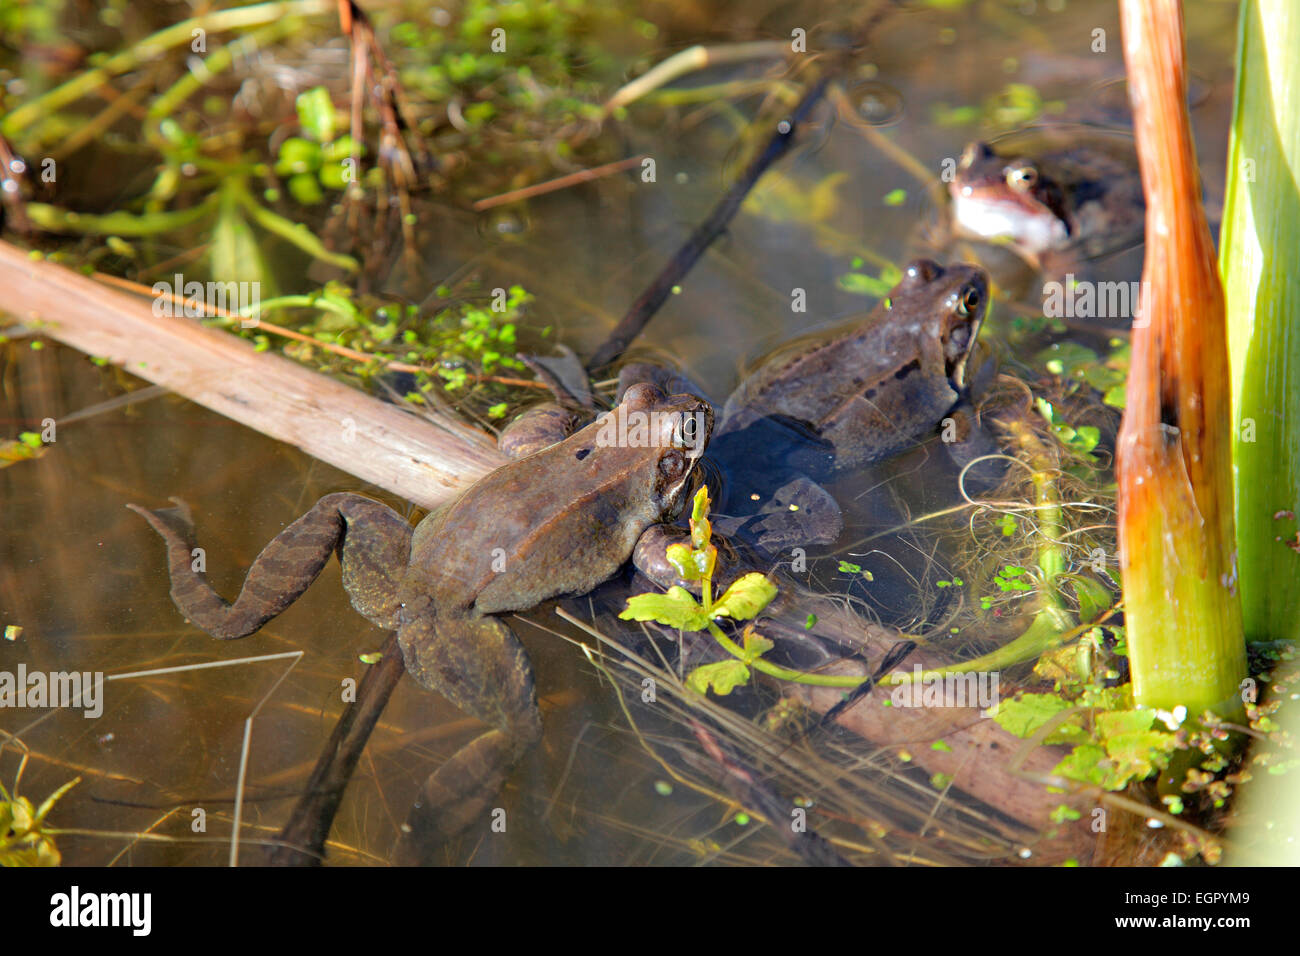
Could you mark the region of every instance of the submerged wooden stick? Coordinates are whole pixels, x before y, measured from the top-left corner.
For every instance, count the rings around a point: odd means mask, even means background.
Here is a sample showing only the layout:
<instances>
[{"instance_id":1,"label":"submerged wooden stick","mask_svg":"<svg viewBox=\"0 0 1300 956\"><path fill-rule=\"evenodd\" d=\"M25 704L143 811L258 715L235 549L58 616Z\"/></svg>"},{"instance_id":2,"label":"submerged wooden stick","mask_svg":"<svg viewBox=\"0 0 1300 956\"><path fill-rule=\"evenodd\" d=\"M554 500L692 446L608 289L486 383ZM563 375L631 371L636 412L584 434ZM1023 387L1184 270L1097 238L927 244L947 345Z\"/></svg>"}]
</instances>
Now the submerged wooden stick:
<instances>
[{"instance_id":1,"label":"submerged wooden stick","mask_svg":"<svg viewBox=\"0 0 1300 956\"><path fill-rule=\"evenodd\" d=\"M1006 832L1009 838L1026 841L1037 863L1056 863L1071 858L1086 864L1095 854L1098 838L1087 826L1088 819L1073 823L1055 820L1054 813L1063 803L1084 814L1094 798L1088 793L1051 793L1043 784L1044 779L1068 788L1070 781L1054 778L1053 769L1067 754L1061 747L1032 747L983 715L972 688L978 686L998 697L996 675L984 675L973 682L955 678L945 683L953 688L963 685L972 692L963 707L946 698L936 705L923 701L926 690L918 685L911 706L894 706L895 686L878 686L834 719L836 723L881 747L908 751L916 765L930 773L950 776L954 786L1020 823L1029 832ZM818 674L866 677L900 640L896 630L867 624L837 602L792 587L782 591L765 613L760 629L767 637L806 633L806 616L811 608L817 616L817 633L858 649L871 664L848 658L818 667ZM784 690L819 713L827 714L845 699L842 689L790 683ZM953 662L932 650L918 647L897 670L907 673L917 666L924 672L953 666ZM944 747L931 746L941 740Z\"/></svg>"},{"instance_id":2,"label":"submerged wooden stick","mask_svg":"<svg viewBox=\"0 0 1300 956\"><path fill-rule=\"evenodd\" d=\"M437 424L348 387L276 355L256 351L251 344L231 334L207 328L189 320L154 314L150 303L106 287L64 267L36 259L15 246L0 241L0 310L29 323L41 323L43 333L91 356L102 357L136 375L163 387L427 509L453 497L506 460L486 437L461 423L447 419Z\"/></svg>"},{"instance_id":3,"label":"submerged wooden stick","mask_svg":"<svg viewBox=\"0 0 1300 956\"><path fill-rule=\"evenodd\" d=\"M366 671L357 689L357 698L344 709L289 820L277 836L279 843L268 850L265 861L272 866L313 866L322 862L325 854L325 844L339 806L357 763L393 691L405 672L404 660L395 632L390 634L382 649L380 661Z\"/></svg>"}]
</instances>

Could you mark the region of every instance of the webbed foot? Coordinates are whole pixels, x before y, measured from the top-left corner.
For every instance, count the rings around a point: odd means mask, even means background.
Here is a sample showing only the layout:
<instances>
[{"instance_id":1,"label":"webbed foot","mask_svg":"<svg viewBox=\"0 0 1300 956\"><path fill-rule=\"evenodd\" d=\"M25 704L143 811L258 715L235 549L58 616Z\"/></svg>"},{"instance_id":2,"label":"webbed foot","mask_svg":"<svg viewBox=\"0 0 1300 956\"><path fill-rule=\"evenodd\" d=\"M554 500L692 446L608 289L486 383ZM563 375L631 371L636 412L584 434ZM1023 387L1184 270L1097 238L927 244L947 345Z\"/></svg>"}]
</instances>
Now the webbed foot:
<instances>
[{"instance_id":1,"label":"webbed foot","mask_svg":"<svg viewBox=\"0 0 1300 956\"><path fill-rule=\"evenodd\" d=\"M944 441L944 447L948 456L957 467L965 470L963 485L967 495L978 495L987 493L997 486L1006 475L1009 463L994 437L981 425L977 414L968 402L962 400L949 414L952 424L953 441Z\"/></svg>"},{"instance_id":2,"label":"webbed foot","mask_svg":"<svg viewBox=\"0 0 1300 956\"><path fill-rule=\"evenodd\" d=\"M404 623L398 633L408 672L422 685L442 694L466 712L493 727L460 749L427 779L408 818L399 860L412 863L436 846L476 826L486 829L495 822L492 812L503 783L519 760L542 736L541 716L536 701L532 670L526 651L503 622L492 616L444 618L421 616Z\"/></svg>"}]
</instances>

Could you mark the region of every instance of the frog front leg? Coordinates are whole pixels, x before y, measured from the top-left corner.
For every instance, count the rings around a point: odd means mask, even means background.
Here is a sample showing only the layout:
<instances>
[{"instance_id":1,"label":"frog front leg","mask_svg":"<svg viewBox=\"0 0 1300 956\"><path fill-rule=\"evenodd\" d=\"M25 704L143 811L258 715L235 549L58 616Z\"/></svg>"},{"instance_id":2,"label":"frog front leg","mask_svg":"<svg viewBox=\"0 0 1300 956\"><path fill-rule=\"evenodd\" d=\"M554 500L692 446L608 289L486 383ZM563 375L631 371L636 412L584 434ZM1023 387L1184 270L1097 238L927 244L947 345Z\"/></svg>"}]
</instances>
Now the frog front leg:
<instances>
[{"instance_id":1,"label":"frog front leg","mask_svg":"<svg viewBox=\"0 0 1300 956\"><path fill-rule=\"evenodd\" d=\"M535 693L532 669L526 651L503 621L491 615L437 616L431 602L419 601L402 609L406 618L397 633L408 671L421 685L440 694L492 728L461 748L427 779L407 821L409 848L418 850L436 846L484 820L514 764L541 738L542 724Z\"/></svg>"},{"instance_id":2,"label":"frog front leg","mask_svg":"<svg viewBox=\"0 0 1300 956\"><path fill-rule=\"evenodd\" d=\"M338 551L345 586L354 607L377 626L391 630L397 628L397 585L409 559L412 528L400 515L378 502L355 494L337 493L327 496L268 543L252 564L237 599L230 604L209 585L204 571L196 569L193 524L188 506L175 498L176 508L151 511L133 504L126 506L142 516L166 542L173 602L185 617L212 636L227 641L252 634L294 602L316 578L334 552Z\"/></svg>"},{"instance_id":3,"label":"frog front leg","mask_svg":"<svg viewBox=\"0 0 1300 956\"><path fill-rule=\"evenodd\" d=\"M498 436L498 449L510 459L517 460L542 450L568 437L585 419L590 420L592 413L589 409L575 409L574 393L543 368L539 368L536 360L521 355L550 386L559 401L539 403L525 410L506 426ZM621 402L625 392L634 385L644 383L654 384L667 395L687 393L704 394L700 388L687 377L666 367L651 363L633 363L623 367L618 378L617 401ZM568 377L584 374L581 365L574 360L575 368Z\"/></svg>"},{"instance_id":4,"label":"frog front leg","mask_svg":"<svg viewBox=\"0 0 1300 956\"><path fill-rule=\"evenodd\" d=\"M963 399L950 411L941 424L941 439L947 456L958 469L964 469L963 487L967 495L983 495L993 490L1007 474L1009 460L994 437L983 426L976 411L968 400Z\"/></svg>"},{"instance_id":5,"label":"frog front leg","mask_svg":"<svg viewBox=\"0 0 1300 956\"><path fill-rule=\"evenodd\" d=\"M529 408L514 419L498 436L498 449L512 460L521 459L544 449L567 437L575 429L580 417L577 413L556 402L546 402Z\"/></svg>"}]
</instances>

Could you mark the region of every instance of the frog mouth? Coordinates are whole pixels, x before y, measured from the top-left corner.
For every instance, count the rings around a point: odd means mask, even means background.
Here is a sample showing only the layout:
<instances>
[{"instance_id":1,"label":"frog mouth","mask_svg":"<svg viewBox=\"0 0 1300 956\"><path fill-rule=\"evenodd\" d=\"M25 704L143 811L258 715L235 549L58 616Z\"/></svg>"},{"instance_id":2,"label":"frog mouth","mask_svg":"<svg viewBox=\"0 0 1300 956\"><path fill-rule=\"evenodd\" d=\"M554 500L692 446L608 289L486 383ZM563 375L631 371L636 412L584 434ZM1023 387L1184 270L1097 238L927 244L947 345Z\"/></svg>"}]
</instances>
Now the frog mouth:
<instances>
[{"instance_id":1,"label":"frog mouth","mask_svg":"<svg viewBox=\"0 0 1300 956\"><path fill-rule=\"evenodd\" d=\"M969 234L990 240L1009 239L1033 248L1047 248L1065 241L1069 238L1069 226L1050 208L1032 200L967 187L953 202L954 221L958 227Z\"/></svg>"},{"instance_id":2,"label":"frog mouth","mask_svg":"<svg viewBox=\"0 0 1300 956\"><path fill-rule=\"evenodd\" d=\"M951 352L955 348L957 354L945 362L947 377L957 392L964 395L968 386L968 370L977 346L978 337L989 310L989 304L986 291L983 302L977 314L951 327L944 341L945 352Z\"/></svg>"}]
</instances>

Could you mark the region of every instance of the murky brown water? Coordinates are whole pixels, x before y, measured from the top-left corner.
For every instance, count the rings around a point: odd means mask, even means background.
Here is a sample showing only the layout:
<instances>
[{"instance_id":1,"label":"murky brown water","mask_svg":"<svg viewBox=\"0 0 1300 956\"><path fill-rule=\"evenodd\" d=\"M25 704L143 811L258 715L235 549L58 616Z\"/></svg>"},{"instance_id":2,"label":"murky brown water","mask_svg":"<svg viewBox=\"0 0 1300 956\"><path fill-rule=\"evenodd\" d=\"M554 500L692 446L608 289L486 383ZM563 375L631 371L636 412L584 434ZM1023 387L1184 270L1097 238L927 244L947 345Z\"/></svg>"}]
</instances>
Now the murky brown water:
<instances>
[{"instance_id":1,"label":"murky brown water","mask_svg":"<svg viewBox=\"0 0 1300 956\"><path fill-rule=\"evenodd\" d=\"M170 602L161 545L126 502L160 506L173 494L192 505L214 585L232 595L249 563L268 540L325 492L364 489L355 479L188 403L164 397L59 427L57 442L41 460L1 470L0 623L22 625L20 639L0 642L0 668L131 672L302 651L302 657L279 685L288 659L111 681L98 720L67 710L0 712L0 724L31 752L19 790L37 801L76 775L82 779L52 817L60 828L169 835L182 841L163 843L103 834L59 838L65 860L80 865L225 862L245 718L257 709L247 773L246 839L275 833L333 724L341 675L361 676L357 655L377 648L384 637L350 610L333 564L297 604L254 637L223 646L184 622ZM673 355L718 398L726 397L743 362L791 335L845 317L870 303L837 286L857 250L900 263L933 210L920 184L878 149L855 123L835 121L825 105L806 144L780 165L656 319L642 344ZM476 269L487 287L518 282L537 296L536 317L581 354L588 353L704 215L738 168L735 122L751 115L757 100L744 98L727 111L696 105L634 108L618 129L627 153L652 152L659 166L656 185L619 177L530 202L528 230L515 241L488 241L471 214L424 210L440 241L426 255L431 275ZM511 811L511 840L464 842L446 857L474 862L669 863L776 859L778 847L722 818L715 804L678 786L669 797L654 788L666 776L629 733L609 687L573 646L537 628L520 629L537 668L547 739L513 776L503 803ZM1114 3L976 3L965 12L900 14L879 33L875 63L859 75L858 95L897 93L901 113L882 133L933 171L977 133L995 135L996 126L944 128L932 119L942 109L978 104L1009 82L1033 83L1045 99L1065 101L1065 118L1105 119L1123 70ZM383 863L420 781L479 728L447 703L403 680L358 770L333 831L333 863ZM55 344L34 352L23 342L3 346L0 410L6 436L121 394L116 375ZM1231 89L1235 2L1193 4L1188 27L1190 62L1206 92L1193 117L1211 210L1221 189ZM798 23L782 8L765 19L724 13L709 17L710 34L675 39L716 43L784 35ZM782 219L780 184L807 191L836 173L846 174L818 231ZM758 75L757 69L716 69L681 86ZM9 787L19 764L11 750L0 756L0 773ZM808 289L808 313L790 312L790 289ZM1109 33L1107 53L1089 52L1096 27ZM206 812L206 834L193 832L194 809ZM1132 256L1119 267L1134 278L1141 262ZM552 627L561 623L545 610L532 616ZM883 200L895 189L907 190L900 205Z\"/></svg>"}]
</instances>

